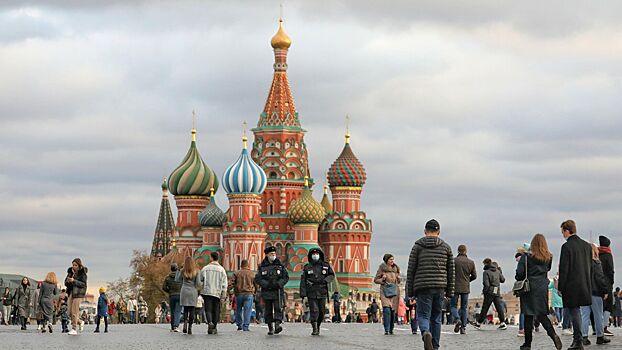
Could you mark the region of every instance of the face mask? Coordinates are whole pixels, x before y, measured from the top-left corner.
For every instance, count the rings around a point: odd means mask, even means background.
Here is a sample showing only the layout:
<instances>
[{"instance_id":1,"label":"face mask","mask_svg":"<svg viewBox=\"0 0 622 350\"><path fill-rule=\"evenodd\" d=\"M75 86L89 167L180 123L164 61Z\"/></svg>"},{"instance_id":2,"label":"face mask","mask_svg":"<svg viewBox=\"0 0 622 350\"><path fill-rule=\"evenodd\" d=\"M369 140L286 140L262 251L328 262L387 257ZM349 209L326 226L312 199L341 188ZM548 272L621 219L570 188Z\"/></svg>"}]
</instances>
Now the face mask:
<instances>
[{"instance_id":1,"label":"face mask","mask_svg":"<svg viewBox=\"0 0 622 350\"><path fill-rule=\"evenodd\" d=\"M271 262L275 262L274 261L276 258L276 256L268 256L268 260Z\"/></svg>"},{"instance_id":2,"label":"face mask","mask_svg":"<svg viewBox=\"0 0 622 350\"><path fill-rule=\"evenodd\" d=\"M318 261L319 259L319 254L312 254L312 260L314 261Z\"/></svg>"}]
</instances>

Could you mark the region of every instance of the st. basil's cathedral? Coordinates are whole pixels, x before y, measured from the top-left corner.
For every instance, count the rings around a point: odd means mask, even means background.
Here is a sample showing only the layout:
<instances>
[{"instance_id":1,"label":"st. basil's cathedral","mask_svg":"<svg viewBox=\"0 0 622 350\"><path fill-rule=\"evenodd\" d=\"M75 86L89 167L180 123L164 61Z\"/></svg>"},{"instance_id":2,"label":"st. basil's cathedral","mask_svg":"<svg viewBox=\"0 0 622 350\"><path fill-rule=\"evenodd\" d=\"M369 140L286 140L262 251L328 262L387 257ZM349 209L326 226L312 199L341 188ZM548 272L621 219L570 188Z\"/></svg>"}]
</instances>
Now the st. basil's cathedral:
<instances>
[{"instance_id":1,"label":"st. basil's cathedral","mask_svg":"<svg viewBox=\"0 0 622 350\"><path fill-rule=\"evenodd\" d=\"M211 251L221 252L223 266L229 272L238 271L242 260L248 260L254 271L262 260L265 246L274 246L280 259L292 273L286 291L290 300L294 299L299 287L301 269L307 261L307 252L314 247L320 247L336 273L339 289L343 295L353 292L367 302L373 293L369 262L372 222L360 208L362 188L366 180L366 173L363 165L354 154L350 144L350 135L346 128L345 144L341 153L329 168L321 203L313 197L311 189L313 182L308 175L308 151L304 140L306 131L302 127L290 88L287 72L287 54L292 42L286 33L281 18L278 31L271 40L275 58L273 79L266 102L256 127L252 129L255 139L249 152L245 132L242 141L242 149L238 159L223 172L222 187L215 173L202 159L197 148L196 129L192 128L190 148L181 163L162 184L163 195L151 255L159 259L173 251L193 257L198 261L207 262ZM225 212L218 207L214 196L221 186L226 192L230 208ZM177 219L175 225L168 197L169 192L173 195L177 209ZM328 188L333 202L329 198Z\"/></svg>"}]
</instances>

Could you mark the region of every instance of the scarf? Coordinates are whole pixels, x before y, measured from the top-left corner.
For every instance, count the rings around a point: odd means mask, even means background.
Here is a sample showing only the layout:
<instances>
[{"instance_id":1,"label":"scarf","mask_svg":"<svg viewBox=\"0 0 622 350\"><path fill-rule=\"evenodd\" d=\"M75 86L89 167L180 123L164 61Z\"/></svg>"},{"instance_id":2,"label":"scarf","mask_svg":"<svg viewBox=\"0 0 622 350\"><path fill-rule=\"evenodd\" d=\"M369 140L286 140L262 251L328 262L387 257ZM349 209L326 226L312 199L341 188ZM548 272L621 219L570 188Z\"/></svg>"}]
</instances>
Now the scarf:
<instances>
[{"instance_id":1,"label":"scarf","mask_svg":"<svg viewBox=\"0 0 622 350\"><path fill-rule=\"evenodd\" d=\"M612 253L611 248L612 247L608 247L600 246L598 249L600 254L606 253L610 254Z\"/></svg>"}]
</instances>

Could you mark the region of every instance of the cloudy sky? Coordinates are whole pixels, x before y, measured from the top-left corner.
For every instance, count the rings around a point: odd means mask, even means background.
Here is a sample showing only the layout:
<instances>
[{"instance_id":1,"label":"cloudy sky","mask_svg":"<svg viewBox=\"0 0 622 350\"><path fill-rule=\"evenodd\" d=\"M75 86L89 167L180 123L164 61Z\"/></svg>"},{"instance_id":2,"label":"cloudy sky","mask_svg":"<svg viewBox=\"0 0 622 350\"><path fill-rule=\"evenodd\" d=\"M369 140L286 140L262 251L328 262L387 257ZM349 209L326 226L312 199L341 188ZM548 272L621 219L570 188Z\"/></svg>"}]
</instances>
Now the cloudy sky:
<instances>
[{"instance_id":1,"label":"cloudy sky","mask_svg":"<svg viewBox=\"0 0 622 350\"><path fill-rule=\"evenodd\" d=\"M286 29L293 41L289 56L289 77L310 152L311 175L319 180L343 147L344 115L351 114L352 148L367 167L369 180L363 191L363 208L374 221L372 273L384 252L392 252L404 268L412 243L420 236L426 219L436 218L441 222L444 238L454 247L464 242L477 262L488 256L499 261L512 276L514 249L538 232L545 234L557 259L562 239L558 225L566 218L576 219L582 237L612 236L614 253L622 252L620 233L622 154L622 29L620 1L554 1L533 3L488 1L451 2L443 1L285 1ZM150 249L158 211L162 178L178 165L189 147L192 109L198 111L198 145L203 158L219 175L239 154L242 122L256 123L271 84L273 56L269 41L278 26L279 1L49 1L3 1L0 5L0 203L0 272L26 274L40 280L49 269L61 273L77 255L90 267L91 288L129 273L128 263L132 249ZM223 208L227 199L220 190L218 201Z\"/></svg>"}]
</instances>

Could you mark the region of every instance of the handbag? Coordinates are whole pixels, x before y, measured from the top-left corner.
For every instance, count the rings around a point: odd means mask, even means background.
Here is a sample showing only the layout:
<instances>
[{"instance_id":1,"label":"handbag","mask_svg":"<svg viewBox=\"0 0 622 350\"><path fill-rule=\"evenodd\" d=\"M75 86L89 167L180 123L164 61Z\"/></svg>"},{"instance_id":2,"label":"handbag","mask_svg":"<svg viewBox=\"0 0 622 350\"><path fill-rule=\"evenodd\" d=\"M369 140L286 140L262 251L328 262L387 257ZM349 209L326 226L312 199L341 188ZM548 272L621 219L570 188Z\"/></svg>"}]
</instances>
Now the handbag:
<instances>
[{"instance_id":1,"label":"handbag","mask_svg":"<svg viewBox=\"0 0 622 350\"><path fill-rule=\"evenodd\" d=\"M397 296L397 284L391 283L386 283L385 285L384 283L383 293L386 298L391 298Z\"/></svg>"},{"instance_id":2,"label":"handbag","mask_svg":"<svg viewBox=\"0 0 622 350\"><path fill-rule=\"evenodd\" d=\"M519 281L515 281L512 291L515 296L520 297L524 295L530 291L530 284L528 278L528 258L526 255L525 264L525 277L524 279Z\"/></svg>"}]
</instances>

